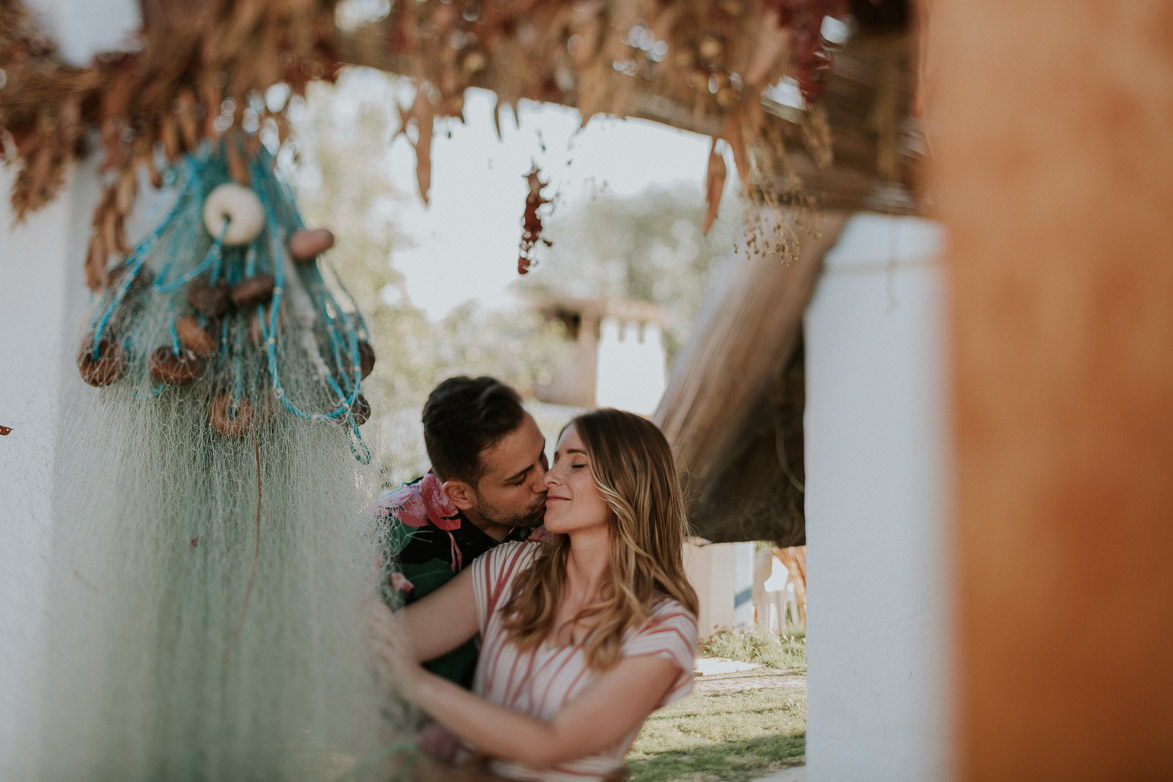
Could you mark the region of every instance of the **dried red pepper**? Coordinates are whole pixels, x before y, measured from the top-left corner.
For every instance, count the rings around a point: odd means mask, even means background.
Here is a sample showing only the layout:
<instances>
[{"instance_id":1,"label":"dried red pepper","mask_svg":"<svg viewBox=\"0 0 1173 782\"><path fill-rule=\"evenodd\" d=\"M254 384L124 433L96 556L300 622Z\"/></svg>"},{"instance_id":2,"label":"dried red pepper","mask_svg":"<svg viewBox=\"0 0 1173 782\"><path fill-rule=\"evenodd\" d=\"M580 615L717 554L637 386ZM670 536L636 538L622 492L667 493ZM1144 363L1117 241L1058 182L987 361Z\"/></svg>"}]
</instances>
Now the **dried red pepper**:
<instances>
[{"instance_id":1,"label":"dried red pepper","mask_svg":"<svg viewBox=\"0 0 1173 782\"><path fill-rule=\"evenodd\" d=\"M540 241L548 247L553 243L541 237L543 229L542 217L538 213L539 208L551 201L542 195L541 190L549 183L541 181L539 168L535 164L526 176L529 187L523 219L523 231L518 262L518 274L526 274L534 263L533 250L536 244Z\"/></svg>"}]
</instances>

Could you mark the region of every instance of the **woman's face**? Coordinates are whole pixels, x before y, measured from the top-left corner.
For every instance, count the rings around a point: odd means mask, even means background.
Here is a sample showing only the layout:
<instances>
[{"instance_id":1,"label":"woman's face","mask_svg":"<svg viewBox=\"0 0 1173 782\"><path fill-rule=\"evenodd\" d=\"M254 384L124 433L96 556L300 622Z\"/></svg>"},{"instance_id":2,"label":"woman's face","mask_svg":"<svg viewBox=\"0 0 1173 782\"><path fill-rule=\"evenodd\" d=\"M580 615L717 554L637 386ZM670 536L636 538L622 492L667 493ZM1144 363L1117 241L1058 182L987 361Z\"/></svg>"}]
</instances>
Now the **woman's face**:
<instances>
[{"instance_id":1,"label":"woman's face","mask_svg":"<svg viewBox=\"0 0 1173 782\"><path fill-rule=\"evenodd\" d=\"M611 510L595 484L586 450L573 424L564 430L556 447L553 464L544 476L547 490L544 522L546 529L553 533L563 534L595 528L607 528Z\"/></svg>"}]
</instances>

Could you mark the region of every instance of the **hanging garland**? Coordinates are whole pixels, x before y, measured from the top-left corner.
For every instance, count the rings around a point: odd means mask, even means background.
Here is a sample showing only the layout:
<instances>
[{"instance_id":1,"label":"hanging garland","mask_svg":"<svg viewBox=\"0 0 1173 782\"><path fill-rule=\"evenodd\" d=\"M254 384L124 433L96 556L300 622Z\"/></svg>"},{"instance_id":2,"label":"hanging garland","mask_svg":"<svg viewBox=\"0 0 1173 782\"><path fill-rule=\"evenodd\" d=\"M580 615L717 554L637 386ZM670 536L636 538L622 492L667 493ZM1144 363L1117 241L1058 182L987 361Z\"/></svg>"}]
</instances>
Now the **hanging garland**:
<instances>
[{"instance_id":1,"label":"hanging garland","mask_svg":"<svg viewBox=\"0 0 1173 782\"><path fill-rule=\"evenodd\" d=\"M333 12L338 0L212 0L195 4L172 0L144 3L144 27L136 51L100 55L88 68L71 67L61 60L54 45L19 2L0 2L0 63L6 82L0 92L0 152L20 165L10 199L17 220L52 200L62 188L67 161L88 151L92 131L96 130L102 155L103 191L93 217L93 232L85 265L87 285L96 291L106 283L105 270L112 257L131 253L124 227L135 201L139 169L146 169L156 187L163 183L157 153L173 164L231 128L244 128L253 138L246 149L234 151L226 162L234 178L247 182L246 156L258 153L262 133L272 147L284 142L289 131L286 113L291 95L303 95L308 82L318 79L333 80L339 67ZM284 95L267 94L271 86L285 84Z\"/></svg>"},{"instance_id":2,"label":"hanging garland","mask_svg":"<svg viewBox=\"0 0 1173 782\"><path fill-rule=\"evenodd\" d=\"M523 275L528 273L535 262L534 251L539 242L547 246L553 244L550 240L542 237L543 225L542 216L537 212L541 207L551 201L540 192L548 183L540 179L540 171L536 164L525 176L528 186L525 209L522 220L523 230L519 253L518 274Z\"/></svg>"},{"instance_id":3,"label":"hanging garland","mask_svg":"<svg viewBox=\"0 0 1173 782\"><path fill-rule=\"evenodd\" d=\"M425 0L393 4L385 21L387 54L412 77L417 90L410 106L400 107L401 133L414 126L419 193L426 203L430 186L432 127L437 117L463 118L464 92L471 86L487 86L499 96L495 118L499 135L501 112L524 98L575 106L585 124L598 112L624 117L636 113L636 97L644 93L664 98L719 126L707 170L705 232L717 214L726 167L720 149L729 149L743 186L749 185L756 170L787 169L783 140L771 130L761 100L763 90L786 76L793 78L807 106L807 143L819 165L830 165L829 125L818 107L824 79L832 65L829 43L821 35L825 16L846 17L848 0L691 0L687 3L658 0L601 0L579 3L533 0L482 2L478 0ZM527 200L520 272L529 267L533 194Z\"/></svg>"},{"instance_id":4,"label":"hanging garland","mask_svg":"<svg viewBox=\"0 0 1173 782\"><path fill-rule=\"evenodd\" d=\"M830 165L829 126L818 105L823 79L832 65L828 42L820 35L825 16L845 17L848 0L597 0L580 3L543 0L416 0L392 3L383 23L386 50L418 87L412 105L400 108L402 134L413 128L419 193L426 203L431 183L430 148L437 117L462 117L465 89L488 85L498 94L497 127L501 111L523 98L575 106L585 123L596 113L632 116L638 94L664 97L718 126L706 174L706 229L717 214L725 171L724 150L728 150L744 187L758 170L789 170L784 143L767 118L761 99L765 87L792 77L806 102L804 133L813 157L822 166ZM263 138L272 151L287 139L289 99L314 79L333 80L342 62L334 14L338 0L212 0L202 3L160 0L144 5L144 26L137 51L99 56L88 68L71 67L60 60L51 41L17 0L0 3L0 65L6 76L0 90L0 152L20 166L10 198L18 221L59 193L67 160L85 152L95 129L101 146L104 187L95 211L85 270L90 289L102 289L111 260L130 253L124 226L135 202L139 169L146 169L156 187L161 181L159 155L172 164L233 128L246 130L251 140L243 150L228 153L226 164L234 179L247 184L246 158L257 155ZM535 241L531 203L527 202L520 271Z\"/></svg>"}]
</instances>

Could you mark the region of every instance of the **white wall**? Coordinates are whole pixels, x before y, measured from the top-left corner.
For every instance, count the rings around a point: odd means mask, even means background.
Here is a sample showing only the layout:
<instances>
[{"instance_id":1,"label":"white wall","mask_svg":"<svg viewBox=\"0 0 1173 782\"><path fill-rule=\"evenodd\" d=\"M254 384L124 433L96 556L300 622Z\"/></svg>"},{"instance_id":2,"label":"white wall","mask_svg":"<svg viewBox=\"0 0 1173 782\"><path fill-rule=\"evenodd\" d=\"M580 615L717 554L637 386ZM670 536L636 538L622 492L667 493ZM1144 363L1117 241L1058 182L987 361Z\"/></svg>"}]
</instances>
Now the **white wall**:
<instances>
[{"instance_id":1,"label":"white wall","mask_svg":"<svg viewBox=\"0 0 1173 782\"><path fill-rule=\"evenodd\" d=\"M939 261L944 242L940 228L924 220L861 215L852 219L828 259L805 319L807 398L805 417L809 704L806 757L810 782L852 781L935 782L950 777L949 623L946 525L943 272Z\"/></svg>"},{"instance_id":2,"label":"white wall","mask_svg":"<svg viewBox=\"0 0 1173 782\"><path fill-rule=\"evenodd\" d=\"M754 621L754 604L752 598L754 587L754 542L711 543L695 538L685 543L684 560L686 574L697 593L699 602L698 625L699 637L705 638L721 630L751 627Z\"/></svg>"},{"instance_id":3,"label":"white wall","mask_svg":"<svg viewBox=\"0 0 1173 782\"><path fill-rule=\"evenodd\" d=\"M727 586L731 581L733 565L732 551L719 548L717 544L705 544L698 542L690 541L685 543L684 562L687 577L697 593L699 605L698 618L698 635L702 638L708 637L718 630L732 628L732 600L725 597L731 592Z\"/></svg>"},{"instance_id":4,"label":"white wall","mask_svg":"<svg viewBox=\"0 0 1173 782\"><path fill-rule=\"evenodd\" d=\"M97 190L93 169L74 170L65 194L21 226L11 230L7 199L13 172L5 170L0 180L5 198L0 220L5 227L0 234L0 334L0 424L13 428L10 434L0 439L0 525L4 539L0 549L0 692L0 779L28 778L6 772L19 722L26 717L40 632L39 620L44 608L44 585L50 571L53 492L69 489L53 485L54 448L61 429L70 423L61 420L59 398L64 381L76 382L63 358L76 340L75 324L85 301L84 277L85 235Z\"/></svg>"},{"instance_id":5,"label":"white wall","mask_svg":"<svg viewBox=\"0 0 1173 782\"><path fill-rule=\"evenodd\" d=\"M612 315L602 318L597 349L597 373L595 400L598 406L611 406L649 416L653 413L666 386L666 360L660 325L653 323L643 323L633 320L622 321Z\"/></svg>"},{"instance_id":6,"label":"white wall","mask_svg":"<svg viewBox=\"0 0 1173 782\"><path fill-rule=\"evenodd\" d=\"M0 424L13 429L0 443L0 629L0 779L31 779L31 770L19 766L14 744L20 725L30 718L33 672L42 635L39 620L44 608L44 586L54 567L50 555L53 493L70 489L52 484L54 448L59 432L68 433L69 422L60 419L58 399L63 382L76 382L72 367L62 358L71 352L77 339L76 324L86 301L83 268L91 215L99 193L96 170L92 162L72 168L61 196L14 228L8 199L15 168L0 166ZM45 27L61 43L64 55L75 62L87 60L95 48L116 44L137 26L137 8L133 0L57 2L39 1L28 5L44 10Z\"/></svg>"}]
</instances>

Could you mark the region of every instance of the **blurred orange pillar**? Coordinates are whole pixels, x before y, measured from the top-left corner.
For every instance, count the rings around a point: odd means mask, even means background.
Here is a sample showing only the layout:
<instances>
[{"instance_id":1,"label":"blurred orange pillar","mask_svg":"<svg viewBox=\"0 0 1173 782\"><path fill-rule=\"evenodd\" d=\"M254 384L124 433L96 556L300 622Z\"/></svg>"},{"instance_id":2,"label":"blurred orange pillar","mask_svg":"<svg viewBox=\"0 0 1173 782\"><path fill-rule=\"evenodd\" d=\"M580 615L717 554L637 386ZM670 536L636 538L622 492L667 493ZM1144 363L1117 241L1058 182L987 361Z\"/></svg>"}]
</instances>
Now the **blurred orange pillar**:
<instances>
[{"instance_id":1,"label":"blurred orange pillar","mask_svg":"<svg viewBox=\"0 0 1173 782\"><path fill-rule=\"evenodd\" d=\"M951 372L955 458L955 540L959 579L959 682L958 769L963 780L1173 780L1173 4L1165 0L1071 3L1010 0L937 0L930 7L929 50L938 54L927 104L937 126L934 194L950 233Z\"/></svg>"}]
</instances>

